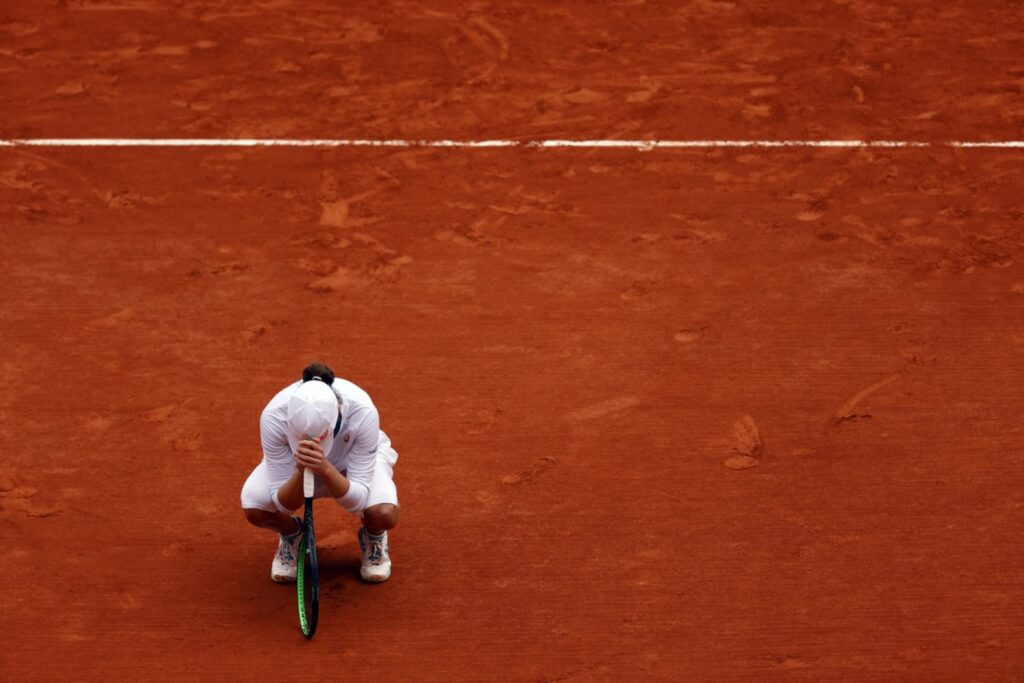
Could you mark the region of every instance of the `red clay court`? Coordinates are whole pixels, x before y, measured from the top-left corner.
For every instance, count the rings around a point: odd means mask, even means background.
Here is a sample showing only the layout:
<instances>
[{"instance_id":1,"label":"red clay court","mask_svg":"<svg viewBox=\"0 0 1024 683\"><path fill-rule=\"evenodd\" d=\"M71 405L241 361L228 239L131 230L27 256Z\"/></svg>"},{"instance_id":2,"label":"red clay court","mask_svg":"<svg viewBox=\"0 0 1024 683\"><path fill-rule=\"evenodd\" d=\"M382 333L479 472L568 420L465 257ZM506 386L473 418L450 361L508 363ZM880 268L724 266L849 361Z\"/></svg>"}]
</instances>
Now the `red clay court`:
<instances>
[{"instance_id":1,"label":"red clay court","mask_svg":"<svg viewBox=\"0 0 1024 683\"><path fill-rule=\"evenodd\" d=\"M0 302L0 496L1 678L21 681L124 680L569 681L1006 681L1024 678L1024 427L1024 58L1024 14L1019 2L732 1L575 3L11 0L0 11L0 259L5 277ZM397 450L402 521L391 537L394 577L380 586L358 581L357 521L329 502L317 503L323 593L319 632L309 643L298 633L294 589L268 580L273 537L246 524L237 501L242 482L261 457L257 419L267 400L316 357L371 393ZM341 140L327 147L51 145L51 139ZM708 141L695 148L536 147L556 141ZM416 142L509 140L499 148L423 146ZM790 147L728 146L731 141L793 141ZM356 146L354 141L396 141L392 147Z\"/></svg>"}]
</instances>

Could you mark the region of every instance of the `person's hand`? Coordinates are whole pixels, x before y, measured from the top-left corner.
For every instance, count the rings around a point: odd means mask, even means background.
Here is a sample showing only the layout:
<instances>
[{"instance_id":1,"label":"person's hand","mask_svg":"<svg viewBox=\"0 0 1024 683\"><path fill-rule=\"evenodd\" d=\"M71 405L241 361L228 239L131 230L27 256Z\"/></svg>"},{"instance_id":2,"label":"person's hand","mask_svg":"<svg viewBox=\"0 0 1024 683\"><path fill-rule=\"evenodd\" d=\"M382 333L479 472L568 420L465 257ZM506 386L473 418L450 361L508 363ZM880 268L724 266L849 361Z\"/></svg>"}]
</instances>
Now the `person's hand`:
<instances>
[{"instance_id":1,"label":"person's hand","mask_svg":"<svg viewBox=\"0 0 1024 683\"><path fill-rule=\"evenodd\" d=\"M326 459L318 439L311 439L299 441L295 457L296 466L301 470L308 468L314 472L319 474L334 466Z\"/></svg>"}]
</instances>

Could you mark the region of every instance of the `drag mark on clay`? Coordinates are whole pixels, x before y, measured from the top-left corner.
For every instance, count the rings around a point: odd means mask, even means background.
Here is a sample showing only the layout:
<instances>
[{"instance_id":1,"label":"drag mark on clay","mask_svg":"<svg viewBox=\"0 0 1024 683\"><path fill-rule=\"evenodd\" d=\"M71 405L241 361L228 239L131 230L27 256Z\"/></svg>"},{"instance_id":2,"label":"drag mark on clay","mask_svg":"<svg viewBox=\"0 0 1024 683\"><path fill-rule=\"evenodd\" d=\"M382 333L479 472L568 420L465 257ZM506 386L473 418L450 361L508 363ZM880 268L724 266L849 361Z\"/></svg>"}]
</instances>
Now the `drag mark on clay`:
<instances>
[{"instance_id":1,"label":"drag mark on clay","mask_svg":"<svg viewBox=\"0 0 1024 683\"><path fill-rule=\"evenodd\" d=\"M398 252L386 246L371 236L363 233L353 233L350 239L343 239L335 243L340 252L334 259L312 267L320 277L308 284L307 288L315 292L328 293L354 287L374 286L392 284L398 280L403 267L412 262L412 257ZM325 272L318 270L324 266L330 269ZM336 261L344 261L343 265Z\"/></svg>"},{"instance_id":2,"label":"drag mark on clay","mask_svg":"<svg viewBox=\"0 0 1024 683\"><path fill-rule=\"evenodd\" d=\"M239 333L241 339L246 342L252 343L264 337L271 328L271 324L267 323L260 323L247 328Z\"/></svg>"},{"instance_id":3,"label":"drag mark on clay","mask_svg":"<svg viewBox=\"0 0 1024 683\"><path fill-rule=\"evenodd\" d=\"M38 492L38 488L19 483L12 473L0 473L0 518L12 514L18 514L28 517L40 518L53 517L59 515L62 509L59 504L41 502L33 499Z\"/></svg>"},{"instance_id":4,"label":"drag mark on clay","mask_svg":"<svg viewBox=\"0 0 1024 683\"><path fill-rule=\"evenodd\" d=\"M349 205L345 200L339 199L333 201L325 202L321 202L321 215L319 221L321 225L341 228L345 227L349 213Z\"/></svg>"},{"instance_id":5,"label":"drag mark on clay","mask_svg":"<svg viewBox=\"0 0 1024 683\"><path fill-rule=\"evenodd\" d=\"M834 419L835 424L845 421L862 417L866 418L870 418L872 414L865 412L855 412L856 406L864 399L878 390L890 384L900 377L902 373L898 372L861 390L855 394L840 407L836 412Z\"/></svg>"},{"instance_id":6,"label":"drag mark on clay","mask_svg":"<svg viewBox=\"0 0 1024 683\"><path fill-rule=\"evenodd\" d=\"M752 468L759 464L759 460L764 448L759 429L751 416L745 415L734 424L733 429L735 444L730 450L733 454L722 462L726 467L737 470Z\"/></svg>"},{"instance_id":7,"label":"drag mark on clay","mask_svg":"<svg viewBox=\"0 0 1024 683\"><path fill-rule=\"evenodd\" d=\"M355 227L362 226L376 222L380 218L362 218L354 219L350 218L351 209L352 205L372 197L398 182L392 177L385 177L389 182L346 197L341 196L339 188L339 181L334 171L328 169L322 173L317 198L320 208L319 224L326 226L338 228Z\"/></svg>"},{"instance_id":8,"label":"drag mark on clay","mask_svg":"<svg viewBox=\"0 0 1024 683\"><path fill-rule=\"evenodd\" d=\"M526 482L534 481L544 472L552 467L556 463L555 458L549 456L545 456L536 459L532 462L529 468L518 472L507 475L502 478L502 483L506 485L516 486Z\"/></svg>"},{"instance_id":9,"label":"drag mark on clay","mask_svg":"<svg viewBox=\"0 0 1024 683\"><path fill-rule=\"evenodd\" d=\"M691 343L701 338L709 327L709 325L703 324L695 325L682 329L675 333L674 340L681 343Z\"/></svg>"},{"instance_id":10,"label":"drag mark on clay","mask_svg":"<svg viewBox=\"0 0 1024 683\"><path fill-rule=\"evenodd\" d=\"M608 414L618 412L635 406L640 403L640 398L633 396L621 396L596 403L570 412L565 415L565 419L575 422L598 418Z\"/></svg>"},{"instance_id":11,"label":"drag mark on clay","mask_svg":"<svg viewBox=\"0 0 1024 683\"><path fill-rule=\"evenodd\" d=\"M483 20L478 18L471 21L476 27L471 27L465 23L459 23L458 27L460 31L469 41L484 56L485 61L477 73L470 78L471 83L485 82L498 67L500 63L506 60L508 55L508 39L491 25ZM484 36L488 35L498 43L496 50ZM480 28L483 33L475 29Z\"/></svg>"},{"instance_id":12,"label":"drag mark on clay","mask_svg":"<svg viewBox=\"0 0 1024 683\"><path fill-rule=\"evenodd\" d=\"M475 436L485 433L493 429L501 421L502 410L498 408L478 410L460 425L460 430L464 435Z\"/></svg>"}]
</instances>

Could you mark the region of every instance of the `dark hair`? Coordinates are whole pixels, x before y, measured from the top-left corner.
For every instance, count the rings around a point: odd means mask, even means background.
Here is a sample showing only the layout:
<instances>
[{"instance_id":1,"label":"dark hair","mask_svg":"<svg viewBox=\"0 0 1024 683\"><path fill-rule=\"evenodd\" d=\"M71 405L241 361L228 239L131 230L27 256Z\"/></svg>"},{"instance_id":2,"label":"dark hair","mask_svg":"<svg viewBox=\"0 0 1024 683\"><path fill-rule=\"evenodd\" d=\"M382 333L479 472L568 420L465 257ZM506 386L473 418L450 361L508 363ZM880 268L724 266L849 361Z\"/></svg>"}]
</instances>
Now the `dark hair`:
<instances>
[{"instance_id":1,"label":"dark hair","mask_svg":"<svg viewBox=\"0 0 1024 683\"><path fill-rule=\"evenodd\" d=\"M307 382L316 378L328 385L331 386L335 378L335 373L330 367L323 363L315 361L304 368L302 372L302 378L303 382Z\"/></svg>"}]
</instances>

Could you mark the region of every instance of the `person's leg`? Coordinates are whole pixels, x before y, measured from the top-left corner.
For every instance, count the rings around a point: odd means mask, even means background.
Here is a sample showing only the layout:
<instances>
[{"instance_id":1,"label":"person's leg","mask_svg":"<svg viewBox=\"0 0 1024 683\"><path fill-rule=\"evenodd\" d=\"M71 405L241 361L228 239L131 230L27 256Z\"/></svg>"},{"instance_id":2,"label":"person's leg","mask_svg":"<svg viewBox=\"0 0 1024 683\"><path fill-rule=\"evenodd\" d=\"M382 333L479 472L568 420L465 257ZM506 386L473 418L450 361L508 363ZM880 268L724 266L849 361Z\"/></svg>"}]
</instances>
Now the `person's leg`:
<instances>
[{"instance_id":1,"label":"person's leg","mask_svg":"<svg viewBox=\"0 0 1024 683\"><path fill-rule=\"evenodd\" d=\"M399 508L397 505L388 503L380 503L364 510L363 515L363 525L371 535L380 535L397 526L399 519Z\"/></svg>"},{"instance_id":2,"label":"person's leg","mask_svg":"<svg viewBox=\"0 0 1024 683\"><path fill-rule=\"evenodd\" d=\"M246 521L255 526L275 531L279 534L278 545L272 564L271 577L274 582L287 582L294 581L297 573L297 548L300 537L301 526L298 518L277 509L271 496L265 465L261 463L252 472L243 487L241 494L241 504Z\"/></svg>"},{"instance_id":3,"label":"person's leg","mask_svg":"<svg viewBox=\"0 0 1024 683\"><path fill-rule=\"evenodd\" d=\"M273 530L283 536L289 536L299 532L300 528L297 524L297 518L292 515L275 510L271 511L257 508L243 508L243 512L247 521L254 526Z\"/></svg>"},{"instance_id":4,"label":"person's leg","mask_svg":"<svg viewBox=\"0 0 1024 683\"><path fill-rule=\"evenodd\" d=\"M368 582L381 582L390 578L391 568L387 531L394 528L399 520L399 507L396 488L393 479L393 466L397 459L397 454L389 443L380 449L366 509L361 513L363 525L358 534L363 557L360 572L361 577Z\"/></svg>"}]
</instances>

